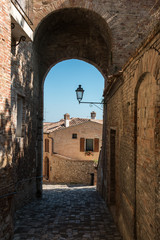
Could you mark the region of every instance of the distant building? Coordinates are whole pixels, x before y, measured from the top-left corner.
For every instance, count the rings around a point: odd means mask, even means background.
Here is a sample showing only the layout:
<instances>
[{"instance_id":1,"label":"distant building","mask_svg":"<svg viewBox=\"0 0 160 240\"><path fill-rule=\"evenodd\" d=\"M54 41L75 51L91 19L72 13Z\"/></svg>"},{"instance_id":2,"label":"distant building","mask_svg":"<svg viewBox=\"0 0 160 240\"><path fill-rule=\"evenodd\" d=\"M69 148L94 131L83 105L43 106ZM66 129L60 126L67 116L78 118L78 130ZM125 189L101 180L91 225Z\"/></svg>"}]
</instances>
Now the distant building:
<instances>
[{"instance_id":1,"label":"distant building","mask_svg":"<svg viewBox=\"0 0 160 240\"><path fill-rule=\"evenodd\" d=\"M70 114L65 114L63 119L58 122L50 123L44 123L43 146L43 180L55 183L79 183L90 184L93 179L93 174L95 170L95 166L98 161L99 153L102 143L102 120L96 120L96 113L92 111L91 115L91 119L79 118L70 118Z\"/></svg>"}]
</instances>

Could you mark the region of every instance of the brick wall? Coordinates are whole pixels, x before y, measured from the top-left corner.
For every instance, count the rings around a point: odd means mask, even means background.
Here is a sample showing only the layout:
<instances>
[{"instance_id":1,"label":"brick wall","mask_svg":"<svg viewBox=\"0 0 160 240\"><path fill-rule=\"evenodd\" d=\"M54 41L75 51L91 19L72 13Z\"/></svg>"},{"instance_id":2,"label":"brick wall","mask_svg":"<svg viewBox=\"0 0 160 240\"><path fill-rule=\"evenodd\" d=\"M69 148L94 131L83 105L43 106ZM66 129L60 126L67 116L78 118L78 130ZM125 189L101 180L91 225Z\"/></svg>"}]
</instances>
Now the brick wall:
<instances>
[{"instance_id":1,"label":"brick wall","mask_svg":"<svg viewBox=\"0 0 160 240\"><path fill-rule=\"evenodd\" d=\"M109 68L110 73L115 73L126 61L134 52L144 38L159 19L159 3L152 0L146 1L131 1L127 0L115 1L99 1L92 0L88 1L78 0L74 1L60 0L55 1L49 0L44 1L38 0L33 0L33 17L35 33L34 48L31 44L23 43L16 48L15 55L11 55L11 35L10 4L9 0L1 0L0 5L0 124L0 129L1 133L0 138L0 174L1 178L0 185L0 191L1 195L9 194L18 189L17 200L17 207L25 204L24 199L28 200L32 198L36 191L41 195L41 182L40 177L42 173L42 133L43 128L42 124L43 116L43 84L46 74L51 66L62 60L70 58L79 58L91 63L99 69L104 76L106 81ZM116 131L117 140L116 141L116 157L116 162L120 167L120 171L116 172L116 178L120 180L118 188L120 193L123 191L120 197L116 194L119 203L118 212L118 220L122 223L121 230L125 236L133 236L133 232L134 218L132 218L135 200L132 190L135 184L134 161L134 109L135 99L133 94L140 71L139 69L134 75L136 68L145 69L145 66L149 68L154 68L154 65L148 64L149 59L157 59L159 48L159 35L156 35L153 41L150 41L144 50L140 48L139 55L135 56L135 60L130 62L125 68L123 74L124 82L122 86L113 99L108 100L112 106L111 113L115 109L120 113L118 117L115 111L115 113L118 123L110 124L108 119L108 127L114 125L119 126ZM3 230L0 237L10 239L12 234L12 204L14 207L13 194L10 198L6 198L1 201L1 215L0 222ZM21 95L25 99L26 113L26 121L23 127L25 137L20 139L15 136L16 122L16 102L17 94ZM156 133L155 137L156 189L158 193L159 155L159 121L155 120L155 127ZM159 195L155 195L156 209L156 220L155 235L157 238L159 215L160 215L158 207ZM103 169L103 180L105 188L107 187L106 174L107 163ZM159 100L157 100L155 114L159 119ZM142 59L143 53L152 47L148 56L146 55ZM49 16L53 18L51 22L49 17L45 17L54 10L55 12ZM106 130L105 135L111 131L106 125ZM126 226L130 221L130 229ZM18 192L26 189L22 194ZM107 198L106 190L103 193ZM104 154L109 154L106 149ZM159 82L158 77L154 78ZM105 120L109 117L105 115ZM112 102L118 106L112 105Z\"/></svg>"},{"instance_id":2,"label":"brick wall","mask_svg":"<svg viewBox=\"0 0 160 240\"><path fill-rule=\"evenodd\" d=\"M10 118L11 114L10 110L11 106L11 70L10 68L11 64L10 54L11 44L11 32L10 27L11 29L10 14L9 16L10 10L10 5L9 0L5 1L2 1L0 7L0 23L1 27L0 36L0 53L1 51L0 58L0 80L1 78L0 85L0 125L1 135L0 139L1 143L5 143L0 145L0 158L1 156L0 166L5 166L10 159L9 142L11 138L11 131Z\"/></svg>"},{"instance_id":3,"label":"brick wall","mask_svg":"<svg viewBox=\"0 0 160 240\"><path fill-rule=\"evenodd\" d=\"M152 239L158 239L159 235L159 222L160 214L158 208L159 195L158 191L159 187L159 175L157 174L160 170L158 159L160 158L160 145L159 136L160 132L159 121L159 101L160 77L159 73L160 63L159 55L160 47L160 40L159 25L149 37L142 47L138 50L134 58L131 59L129 63L124 66L122 74L113 77L112 83L105 92L105 97L107 102L106 129L106 139L104 147L106 150L106 156L107 174L104 178L103 182L107 181L107 191L104 185L101 192L108 203L118 224L124 239ZM111 173L110 168L112 158L111 153L111 144L110 139L111 129L116 129L116 147L115 168L116 172L115 177L116 182L115 191L116 201L114 205L110 201L111 192L110 177ZM101 161L102 168L105 164Z\"/></svg>"},{"instance_id":4,"label":"brick wall","mask_svg":"<svg viewBox=\"0 0 160 240\"><path fill-rule=\"evenodd\" d=\"M40 175L37 171L37 158L36 154L37 138L37 116L38 108L37 101L38 87L33 83L32 44L30 43L21 43L19 46L10 48L13 43L11 41L11 30L10 7L10 1L1 1L0 6L0 87L0 217L0 224L1 228L0 233L0 239L11 239L13 235L13 217L15 209L19 208L35 197L37 189L36 182L36 177ZM16 137L17 121L17 99L20 95L23 99L23 137Z\"/></svg>"},{"instance_id":5,"label":"brick wall","mask_svg":"<svg viewBox=\"0 0 160 240\"><path fill-rule=\"evenodd\" d=\"M155 24L156 24L159 17L160 10L158 1L156 2L153 0L143 1L139 1L121 0L117 2L117 0L106 0L102 1L98 0L73 0L75 1L67 0L60 0L54 1L50 0L44 1L38 0L34 0L33 4L34 10L34 24L35 30L41 21L47 21L46 15L47 17L51 13L56 11L54 19L52 22L52 34L53 32L53 21L56 26L56 35L58 34L57 29L58 23L56 15L63 13L61 17L63 20L63 26L65 23L65 19L71 25L77 21L71 16L76 7L83 13L80 16L78 12L76 14L77 18L81 21L85 18L85 11L87 15L87 19L89 19L91 13L94 13L98 20L96 23L95 30L93 27L93 32L97 32L98 31L108 45L112 53L109 57L112 63L110 66L110 71L115 72L121 68L132 54L134 54L135 49L140 45L142 41L152 29ZM101 63L96 65L103 71L104 75L106 71L102 64L102 62L108 57L102 54L105 50L101 53L103 57L103 60L101 56ZM101 23L102 27L98 26L98 22L103 19L105 21L105 25ZM95 22L93 17L91 21L93 26ZM64 13L69 10L69 17ZM97 45L94 49L95 52L97 50L98 46ZM54 39L51 44L55 43L56 39ZM79 29L79 33L83 33L81 29ZM100 60L95 58L93 62ZM65 26L62 31L65 32ZM76 40L77 44L80 39ZM49 29L45 29L46 33ZM85 59L89 61L89 57ZM91 45L96 44L94 43L90 43ZM75 28L78 29L79 25ZM91 32L89 29L88 34ZM59 43L57 41L56 45ZM75 32L72 34L75 35ZM60 37L63 38L63 35ZM67 38L64 39L67 41ZM70 50L73 51L73 48ZM103 44L101 41L101 45ZM61 47L63 46L61 43Z\"/></svg>"},{"instance_id":6,"label":"brick wall","mask_svg":"<svg viewBox=\"0 0 160 240\"><path fill-rule=\"evenodd\" d=\"M0 224L1 228L0 233L0 239L3 239L4 235L6 239L10 239L13 233L13 225L12 218L13 214L12 203L13 195L6 196L6 194L14 192L13 183L13 168L8 166L11 161L11 151L10 147L11 135L11 76L10 78L11 72L10 68L11 64L10 54L11 44L11 36L10 38L11 33L10 26L11 26L10 19L10 0L2 0L0 4L0 196L4 195L3 198L0 198Z\"/></svg>"},{"instance_id":7,"label":"brick wall","mask_svg":"<svg viewBox=\"0 0 160 240\"><path fill-rule=\"evenodd\" d=\"M16 176L15 177L16 190L17 192L15 202L17 209L23 205L35 196L36 192L36 178L38 174L37 169L38 162L37 161L37 134L37 121L38 103L36 98L38 94L38 88L34 85L33 78L33 60L32 43L22 43L16 47L12 47L12 56L11 60L12 68L11 66L12 89L11 93L12 101L12 109L11 107L12 115L12 162L14 166ZM17 127L17 123L18 107L17 100L19 97L23 99L22 120L22 135L18 137L16 131Z\"/></svg>"}]
</instances>

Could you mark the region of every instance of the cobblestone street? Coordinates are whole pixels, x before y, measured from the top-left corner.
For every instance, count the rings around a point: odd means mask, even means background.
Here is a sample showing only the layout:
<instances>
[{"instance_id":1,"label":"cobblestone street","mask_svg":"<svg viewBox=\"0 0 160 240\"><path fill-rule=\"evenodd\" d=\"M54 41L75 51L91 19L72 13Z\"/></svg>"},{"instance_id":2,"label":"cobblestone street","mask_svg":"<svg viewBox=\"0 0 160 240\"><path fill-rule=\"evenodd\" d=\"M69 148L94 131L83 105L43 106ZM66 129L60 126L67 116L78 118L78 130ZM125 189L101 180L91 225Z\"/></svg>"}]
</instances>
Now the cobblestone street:
<instances>
[{"instance_id":1,"label":"cobblestone street","mask_svg":"<svg viewBox=\"0 0 160 240\"><path fill-rule=\"evenodd\" d=\"M19 211L17 211L16 218L15 232L14 236L14 240L22 240L26 239L31 240L38 240L42 239L51 240L66 240L120 240L121 238L107 208L106 209L105 204L103 201L98 195L94 187L88 186L84 186L50 185L44 185L43 197L41 200L37 200L29 204Z\"/></svg>"}]
</instances>

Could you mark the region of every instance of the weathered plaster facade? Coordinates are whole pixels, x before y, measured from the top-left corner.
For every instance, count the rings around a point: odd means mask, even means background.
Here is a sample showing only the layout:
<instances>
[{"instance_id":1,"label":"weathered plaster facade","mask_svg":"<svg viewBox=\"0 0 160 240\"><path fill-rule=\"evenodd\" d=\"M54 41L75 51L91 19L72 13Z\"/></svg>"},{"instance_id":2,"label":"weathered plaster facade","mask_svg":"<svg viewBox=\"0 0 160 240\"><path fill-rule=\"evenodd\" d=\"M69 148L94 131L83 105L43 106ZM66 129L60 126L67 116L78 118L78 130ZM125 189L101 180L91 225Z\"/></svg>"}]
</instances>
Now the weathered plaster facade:
<instances>
[{"instance_id":1,"label":"weathered plaster facade","mask_svg":"<svg viewBox=\"0 0 160 240\"><path fill-rule=\"evenodd\" d=\"M14 29L11 30L12 17L11 10L12 3L8 0L1 0L0 5L0 136L0 221L1 228L0 238L10 239L13 234L13 213L15 207L19 207L36 195L41 196L43 128L43 84L47 73L52 66L65 59L75 58L84 60L96 66L104 76L106 87L110 88L109 83L112 79L107 76L117 74L119 70L123 70L115 85L118 90L114 93L113 88L110 89L104 116L104 131L103 138L104 146L102 150L103 168L102 188L105 199L109 198L110 186L109 181L112 181L112 195L116 190L116 203L114 212L121 231L125 239L141 239L145 238L158 240L159 235L159 197L158 193L159 169L159 97L157 93L159 89L159 30L157 29L147 43L140 48L137 55L133 54L159 20L159 1L153 0L144 1L114 0L86 0L33 0L27 13L33 22L33 26L24 14L19 10L23 16L21 24L28 23L33 31L34 41L28 43L29 37L26 42L11 48L11 44L14 45L16 39ZM142 150L136 147L143 138L144 145L148 144L148 135L155 143L147 149L150 161L155 163L155 167L146 168L147 181L155 190L154 204L155 212L150 211L150 218L146 213L146 208L142 209L143 201L138 204L137 200L141 197L139 193L144 186L139 183L143 166L150 165L146 162L145 154L139 159ZM152 126L150 131L145 133L145 138L141 128L145 128L140 119L136 117L136 108L140 112L144 112L143 104L148 112L154 106L154 114L151 118ZM113 163L111 169L116 175L116 186L114 186L114 179L109 179L110 174L109 167L109 153L113 153L113 162L115 161L114 150L116 157L116 172ZM17 112L22 104L22 136L17 136L18 121ZM151 99L152 107L141 100L141 94L150 97L154 93L158 97ZM151 83L155 86L151 92L142 89ZM153 225L152 229L140 223L145 220L147 215L147 221ZM138 81L145 72L144 79L139 88ZM116 148L110 148L110 127L112 141ZM131 55L133 59L123 68ZM136 141L135 134L143 134ZM20 35L25 33L19 25ZM154 177L149 179L150 171ZM149 194L145 201L150 199ZM142 229L138 228L141 224Z\"/></svg>"}]
</instances>

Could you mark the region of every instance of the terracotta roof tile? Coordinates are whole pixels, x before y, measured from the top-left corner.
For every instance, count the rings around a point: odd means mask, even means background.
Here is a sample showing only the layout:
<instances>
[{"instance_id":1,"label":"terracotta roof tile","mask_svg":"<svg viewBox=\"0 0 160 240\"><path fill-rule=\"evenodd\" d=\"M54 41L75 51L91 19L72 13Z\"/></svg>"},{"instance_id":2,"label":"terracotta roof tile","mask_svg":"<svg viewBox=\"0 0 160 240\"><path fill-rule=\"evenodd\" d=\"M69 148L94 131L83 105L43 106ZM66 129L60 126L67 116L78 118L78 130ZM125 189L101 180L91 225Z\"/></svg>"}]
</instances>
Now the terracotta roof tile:
<instances>
[{"instance_id":1,"label":"terracotta roof tile","mask_svg":"<svg viewBox=\"0 0 160 240\"><path fill-rule=\"evenodd\" d=\"M64 121L63 119L58 122L44 122L43 125L43 131L44 133L48 133L58 130L63 129L65 128ZM84 118L71 118L69 123L69 127L84 123L85 122L92 121L90 122L95 122L101 124L103 124L103 120L90 119Z\"/></svg>"}]
</instances>

